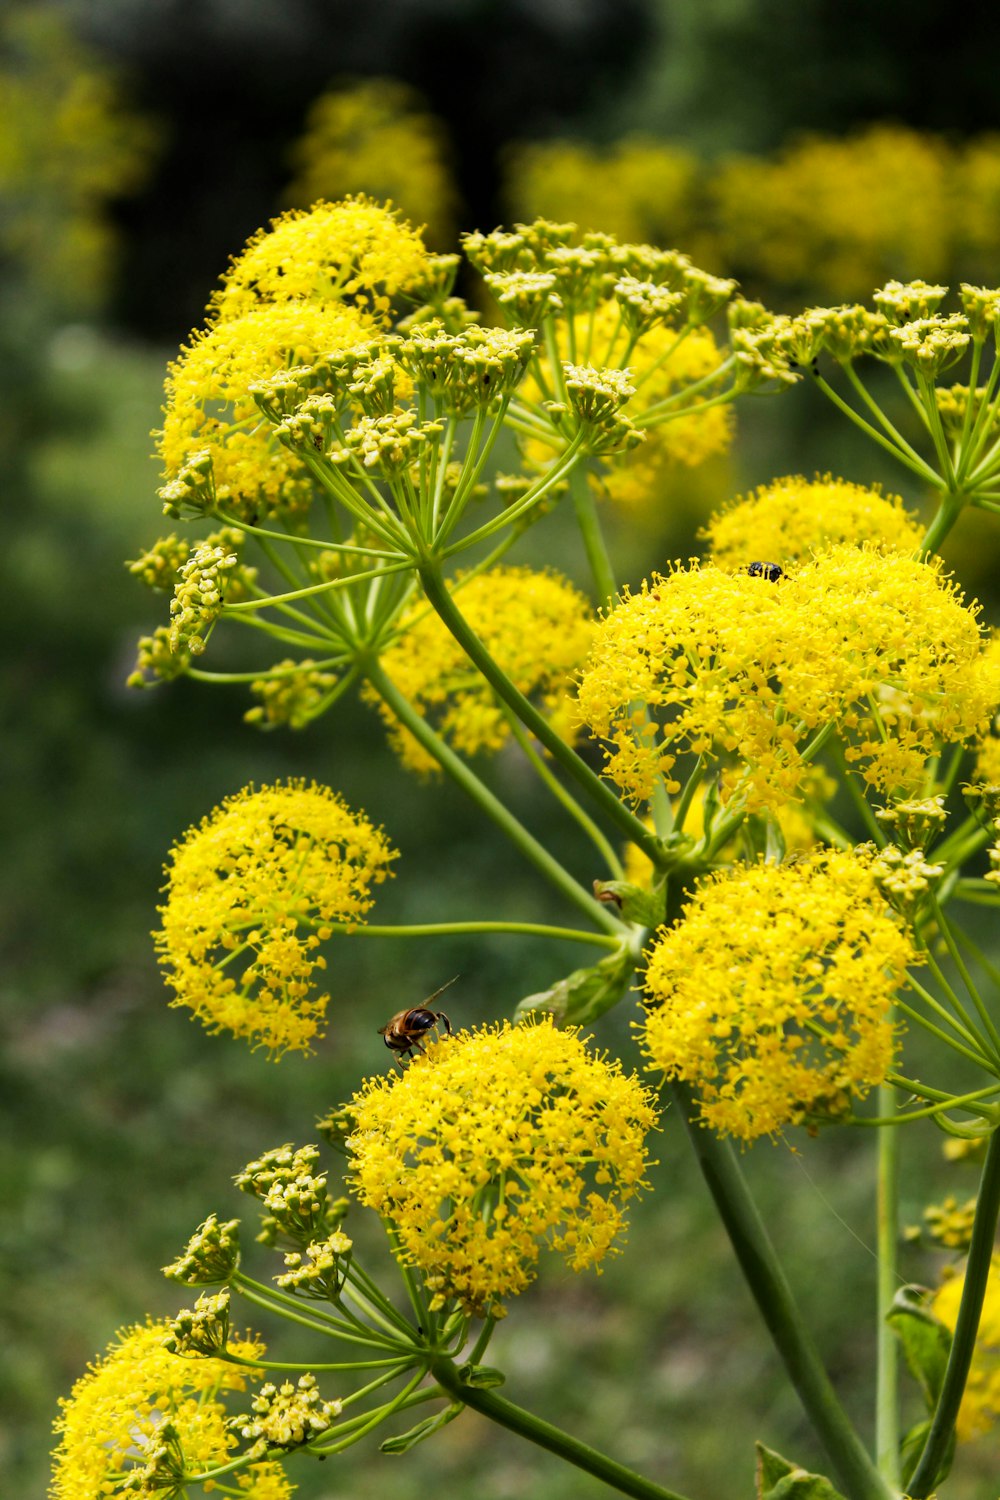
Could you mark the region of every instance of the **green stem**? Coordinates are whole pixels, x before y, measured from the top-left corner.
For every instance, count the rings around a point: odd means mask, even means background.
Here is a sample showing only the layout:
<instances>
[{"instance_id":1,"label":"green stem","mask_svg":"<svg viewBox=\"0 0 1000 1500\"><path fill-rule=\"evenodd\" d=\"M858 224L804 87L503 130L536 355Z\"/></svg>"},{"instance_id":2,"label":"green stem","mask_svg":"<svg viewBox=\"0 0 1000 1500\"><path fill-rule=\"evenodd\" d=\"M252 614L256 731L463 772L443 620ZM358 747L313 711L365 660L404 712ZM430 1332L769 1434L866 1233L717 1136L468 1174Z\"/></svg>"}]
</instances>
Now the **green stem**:
<instances>
[{"instance_id":1,"label":"green stem","mask_svg":"<svg viewBox=\"0 0 1000 1500\"><path fill-rule=\"evenodd\" d=\"M641 1500L686 1500L683 1496L646 1479L549 1423L489 1390L477 1389L461 1382L457 1369L451 1361L435 1360L430 1371L450 1396L501 1425L601 1480L622 1494Z\"/></svg>"},{"instance_id":2,"label":"green stem","mask_svg":"<svg viewBox=\"0 0 1000 1500\"><path fill-rule=\"evenodd\" d=\"M801 1402L828 1455L838 1480L853 1500L890 1500L892 1491L875 1466L840 1403L804 1323L772 1243L730 1145L717 1138L696 1120L692 1097L686 1086L676 1082L672 1087L705 1180L718 1209L744 1275Z\"/></svg>"},{"instance_id":3,"label":"green stem","mask_svg":"<svg viewBox=\"0 0 1000 1500\"><path fill-rule=\"evenodd\" d=\"M602 607L610 607L617 594L617 587L612 564L599 519L587 469L584 465L578 465L571 473L569 482L575 515Z\"/></svg>"},{"instance_id":4,"label":"green stem","mask_svg":"<svg viewBox=\"0 0 1000 1500\"><path fill-rule=\"evenodd\" d=\"M455 604L436 565L428 561L421 566L420 575L428 599L472 661L498 695L610 819L648 856L658 869L663 866L663 853L659 841L555 731L541 713L525 698L488 653Z\"/></svg>"},{"instance_id":5,"label":"green stem","mask_svg":"<svg viewBox=\"0 0 1000 1500\"><path fill-rule=\"evenodd\" d=\"M899 1209L899 1129L891 1126L880 1131L878 1138L877 1217L878 1272L877 1277L877 1381L876 1404L876 1455L879 1470L887 1482L897 1490L900 1486L899 1449L898 1341L887 1319L897 1288L898 1215ZM888 1117L896 1112L896 1094L890 1086L881 1084L878 1091L879 1113Z\"/></svg>"},{"instance_id":6,"label":"green stem","mask_svg":"<svg viewBox=\"0 0 1000 1500\"><path fill-rule=\"evenodd\" d=\"M862 417L859 413L834 390L823 377L818 375L813 377L816 384L834 405L868 436L927 482L940 489L943 485L940 477L922 460L915 462L902 450Z\"/></svg>"},{"instance_id":7,"label":"green stem","mask_svg":"<svg viewBox=\"0 0 1000 1500\"><path fill-rule=\"evenodd\" d=\"M538 870L602 931L622 937L622 925L577 882L529 832L436 733L404 696L375 660L365 663L365 673L371 685L395 715L452 778L497 825Z\"/></svg>"},{"instance_id":8,"label":"green stem","mask_svg":"<svg viewBox=\"0 0 1000 1500\"><path fill-rule=\"evenodd\" d=\"M599 827L589 816L572 795L553 774L543 758L535 749L530 738L515 715L508 708L507 717L515 738L541 780L560 804L583 830L605 860L614 879L624 879L623 868L616 852Z\"/></svg>"},{"instance_id":9,"label":"green stem","mask_svg":"<svg viewBox=\"0 0 1000 1500\"><path fill-rule=\"evenodd\" d=\"M941 497L938 509L924 535L920 550L921 556L928 556L937 552L942 542L954 525L962 508L962 502L954 495L945 492Z\"/></svg>"},{"instance_id":10,"label":"green stem","mask_svg":"<svg viewBox=\"0 0 1000 1500\"><path fill-rule=\"evenodd\" d=\"M330 924L333 932L352 936L387 937L435 936L469 934L508 934L527 935L582 943L609 949L617 948L621 940L621 934L587 932L585 930L522 922L484 921L460 921L444 923L392 925L362 924Z\"/></svg>"},{"instance_id":11,"label":"green stem","mask_svg":"<svg viewBox=\"0 0 1000 1500\"><path fill-rule=\"evenodd\" d=\"M923 1451L909 1483L908 1493L912 1500L925 1500L932 1492L949 1447L972 1360L993 1254L997 1222L1000 1215L1000 1130L995 1130L989 1143L981 1180L960 1305L950 1353L937 1404Z\"/></svg>"},{"instance_id":12,"label":"green stem","mask_svg":"<svg viewBox=\"0 0 1000 1500\"><path fill-rule=\"evenodd\" d=\"M968 994L974 1004L992 1045L992 1053L995 1064L1000 1064L1000 1033L987 1005L979 994L978 989L959 949L949 922L937 900L932 897L932 904L940 931Z\"/></svg>"}]
</instances>

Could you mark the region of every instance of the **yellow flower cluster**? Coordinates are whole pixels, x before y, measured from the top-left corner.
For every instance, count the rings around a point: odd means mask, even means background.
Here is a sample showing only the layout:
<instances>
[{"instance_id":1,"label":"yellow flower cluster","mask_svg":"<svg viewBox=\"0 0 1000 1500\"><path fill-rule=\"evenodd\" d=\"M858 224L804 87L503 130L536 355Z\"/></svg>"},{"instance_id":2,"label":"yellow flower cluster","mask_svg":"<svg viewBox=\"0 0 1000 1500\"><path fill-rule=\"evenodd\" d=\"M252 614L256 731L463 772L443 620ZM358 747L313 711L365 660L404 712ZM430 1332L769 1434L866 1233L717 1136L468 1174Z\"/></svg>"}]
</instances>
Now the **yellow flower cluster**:
<instances>
[{"instance_id":1,"label":"yellow flower cluster","mask_svg":"<svg viewBox=\"0 0 1000 1500\"><path fill-rule=\"evenodd\" d=\"M507 154L505 192L513 217L543 216L611 232L628 241L681 247L708 265L721 265L747 281L796 302L806 299L845 301L863 297L891 276L987 281L993 277L1000 222L1000 136L990 133L957 145L938 135L878 122L842 138L809 135L790 143L772 157L732 156L714 164L702 162L674 142L625 137L604 150L571 140L525 145Z\"/></svg>"},{"instance_id":2,"label":"yellow flower cluster","mask_svg":"<svg viewBox=\"0 0 1000 1500\"><path fill-rule=\"evenodd\" d=\"M173 847L156 945L168 985L176 992L172 1005L188 1005L211 1032L227 1029L278 1055L290 1050L306 1050L319 1031L329 996L316 994L314 975L326 965L317 950L335 923L359 923L372 905L371 887L385 879L394 853L383 833L360 815L350 811L331 789L297 780L232 795Z\"/></svg>"},{"instance_id":3,"label":"yellow flower cluster","mask_svg":"<svg viewBox=\"0 0 1000 1500\"><path fill-rule=\"evenodd\" d=\"M652 1068L691 1086L704 1125L747 1142L789 1126L844 1115L852 1094L860 1097L886 1077L897 1046L890 1005L915 957L908 939L882 903L869 864L850 853L830 850L786 864L737 867L700 885L676 926L659 929L644 978L650 1006L642 1029L642 1045Z\"/></svg>"},{"instance_id":4,"label":"yellow flower cluster","mask_svg":"<svg viewBox=\"0 0 1000 1500\"><path fill-rule=\"evenodd\" d=\"M0 29L0 198L3 204L0 241L7 276L12 266L64 312L92 309L105 290L114 265L116 236L105 205L133 191L147 173L156 137L150 123L125 109L118 82L103 60L73 36L64 13L55 6L6 5Z\"/></svg>"},{"instance_id":5,"label":"yellow flower cluster","mask_svg":"<svg viewBox=\"0 0 1000 1500\"><path fill-rule=\"evenodd\" d=\"M971 1368L956 1423L956 1433L959 1441L966 1441L991 1429L1000 1418L1000 1254L993 1256ZM960 1302L965 1282L965 1275L963 1271L944 1280L933 1299L930 1310L951 1330L955 1330Z\"/></svg>"},{"instance_id":6,"label":"yellow flower cluster","mask_svg":"<svg viewBox=\"0 0 1000 1500\"><path fill-rule=\"evenodd\" d=\"M175 1461L191 1474L206 1471L228 1461L237 1441L228 1429L223 1393L244 1391L254 1372L215 1358L180 1358L164 1348L171 1324L166 1320L132 1326L121 1331L105 1353L77 1382L69 1398L63 1399L55 1430L62 1436L56 1453L49 1500L94 1500L98 1496L160 1493L153 1481L153 1468L162 1457L163 1433L170 1426ZM292 1490L279 1464L270 1461L252 1466L239 1477L242 1500L289 1500ZM232 1353L248 1361L264 1356L259 1339L230 1339Z\"/></svg>"},{"instance_id":7,"label":"yellow flower cluster","mask_svg":"<svg viewBox=\"0 0 1000 1500\"><path fill-rule=\"evenodd\" d=\"M452 588L459 608L498 665L522 693L538 700L558 732L569 738L572 720L571 681L593 642L595 626L587 599L559 574L522 567L498 567L463 581L460 574ZM400 639L383 656L382 665L405 696L429 718L457 751L465 755L500 749L511 735L509 721L493 692L438 616L424 603L414 603L400 621ZM437 764L371 690L364 690L368 701L378 704L395 750L408 768L425 774L439 769Z\"/></svg>"},{"instance_id":8,"label":"yellow flower cluster","mask_svg":"<svg viewBox=\"0 0 1000 1500\"><path fill-rule=\"evenodd\" d=\"M598 1265L624 1231L624 1203L642 1187L647 1157L643 1139L657 1118L647 1091L616 1062L589 1051L574 1029L561 1031L548 1018L512 1027L508 1022L433 1041L403 1075L372 1078L351 1103L357 1125L348 1142L358 1196L394 1225L404 1260L420 1269L438 1305L451 1296L475 1313L500 1312L503 1298L518 1294L534 1279L540 1250L547 1245L560 1252L574 1271Z\"/></svg>"},{"instance_id":9,"label":"yellow flower cluster","mask_svg":"<svg viewBox=\"0 0 1000 1500\"><path fill-rule=\"evenodd\" d=\"M798 571L777 581L707 565L677 568L623 599L602 621L578 691L582 721L608 742L607 772L635 802L649 798L661 773L671 793L680 789L669 773L682 750L704 755L724 766L723 792L743 795L751 812L796 798L804 767L801 754L812 734L834 720L847 743L847 756L869 783L885 791L918 789L926 758L940 741L963 740L983 733L993 705L989 675L981 669L984 642L975 615L937 565L866 548L839 546L818 552ZM647 705L648 716L635 711L637 701Z\"/></svg>"},{"instance_id":10,"label":"yellow flower cluster","mask_svg":"<svg viewBox=\"0 0 1000 1500\"><path fill-rule=\"evenodd\" d=\"M271 513L285 520L300 520L311 503L312 483L306 462L279 442L270 425L263 421L250 389L292 366L306 366L376 338L384 326L393 295L425 276L429 258L416 232L386 207L359 198L288 213L256 236L234 260L210 306L207 326L196 332L169 369L163 428L158 442L169 485L189 462L209 457L214 491L224 510L250 524Z\"/></svg>"},{"instance_id":11,"label":"yellow flower cluster","mask_svg":"<svg viewBox=\"0 0 1000 1500\"><path fill-rule=\"evenodd\" d=\"M303 134L292 150L296 175L285 196L292 203L307 205L318 199L336 200L348 194L365 193L381 201L392 200L409 219L426 225L427 242L443 248L451 244L457 196L448 161L448 151L444 128L416 91L392 78L370 78L324 93L311 105Z\"/></svg>"},{"instance_id":12,"label":"yellow flower cluster","mask_svg":"<svg viewBox=\"0 0 1000 1500\"><path fill-rule=\"evenodd\" d=\"M522 145L508 149L505 166L506 194L513 219L544 217L561 222L573 221L583 229L607 232L623 242L690 246L699 216L695 197L701 168L696 156L675 145L640 136L629 136L604 150L579 142L562 140Z\"/></svg>"},{"instance_id":13,"label":"yellow flower cluster","mask_svg":"<svg viewBox=\"0 0 1000 1500\"><path fill-rule=\"evenodd\" d=\"M887 550L916 553L921 545L922 529L914 517L905 510L901 497L883 494L879 486L867 487L827 475L809 481L800 475L777 478L746 496L738 497L711 518L701 533L717 566L734 569L756 559L773 561L785 567L806 560L815 549L838 543L869 544Z\"/></svg>"},{"instance_id":14,"label":"yellow flower cluster","mask_svg":"<svg viewBox=\"0 0 1000 1500\"><path fill-rule=\"evenodd\" d=\"M319 202L305 210L292 210L274 220L268 229L258 231L231 264L211 304L222 319L239 316L266 304L316 301L323 304L348 302L374 315L376 322L383 322L389 313L392 297L410 285L421 282L428 272L428 256L419 233L389 208L361 195L333 203Z\"/></svg>"},{"instance_id":15,"label":"yellow flower cluster","mask_svg":"<svg viewBox=\"0 0 1000 1500\"><path fill-rule=\"evenodd\" d=\"M711 185L712 207L723 262L741 274L802 296L830 294L840 301L864 297L890 276L938 278L949 264L951 151L942 139L894 125L874 125L843 139L809 136L785 148L773 159L736 157L718 166Z\"/></svg>"}]
</instances>

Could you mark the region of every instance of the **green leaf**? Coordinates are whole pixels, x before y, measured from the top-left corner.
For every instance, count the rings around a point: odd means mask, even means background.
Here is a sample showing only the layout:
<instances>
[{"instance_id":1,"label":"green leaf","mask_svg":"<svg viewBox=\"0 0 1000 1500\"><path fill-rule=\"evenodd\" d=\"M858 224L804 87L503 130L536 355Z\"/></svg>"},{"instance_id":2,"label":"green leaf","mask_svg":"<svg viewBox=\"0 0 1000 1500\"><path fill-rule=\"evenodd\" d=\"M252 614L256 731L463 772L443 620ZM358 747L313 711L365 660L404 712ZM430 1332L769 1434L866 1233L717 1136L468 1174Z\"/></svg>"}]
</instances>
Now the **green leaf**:
<instances>
[{"instance_id":1,"label":"green leaf","mask_svg":"<svg viewBox=\"0 0 1000 1500\"><path fill-rule=\"evenodd\" d=\"M906 1485L912 1476L923 1450L931 1425L931 1419L927 1418L916 1424L905 1434L900 1444L901 1476L902 1483ZM934 1483L939 1484L947 1477L953 1463L955 1450L955 1435L952 1433L941 1467Z\"/></svg>"},{"instance_id":2,"label":"green leaf","mask_svg":"<svg viewBox=\"0 0 1000 1500\"><path fill-rule=\"evenodd\" d=\"M845 1500L825 1477L808 1472L762 1444L757 1442L757 1500Z\"/></svg>"},{"instance_id":3,"label":"green leaf","mask_svg":"<svg viewBox=\"0 0 1000 1500\"><path fill-rule=\"evenodd\" d=\"M477 1389L490 1389L498 1387L505 1383L505 1375L499 1369L483 1365L465 1364L458 1369L459 1378L462 1383Z\"/></svg>"},{"instance_id":4,"label":"green leaf","mask_svg":"<svg viewBox=\"0 0 1000 1500\"><path fill-rule=\"evenodd\" d=\"M952 1342L952 1332L929 1311L928 1304L933 1294L926 1289L915 1285L907 1285L898 1290L886 1320L901 1342L907 1367L920 1385L928 1411L933 1412L939 1396Z\"/></svg>"},{"instance_id":5,"label":"green leaf","mask_svg":"<svg viewBox=\"0 0 1000 1500\"><path fill-rule=\"evenodd\" d=\"M591 967L574 971L547 989L522 999L515 1012L515 1020L537 1012L551 1014L559 1025L581 1025L588 1024L618 1003L629 989L635 971L636 956L629 945L623 945Z\"/></svg>"},{"instance_id":6,"label":"green leaf","mask_svg":"<svg viewBox=\"0 0 1000 1500\"><path fill-rule=\"evenodd\" d=\"M390 1454L399 1454L404 1453L448 1424L465 1409L462 1402L454 1402L432 1417L424 1419L407 1432L383 1440L380 1444L380 1451Z\"/></svg>"},{"instance_id":7,"label":"green leaf","mask_svg":"<svg viewBox=\"0 0 1000 1500\"><path fill-rule=\"evenodd\" d=\"M666 914L666 883L662 881L656 889L652 890L627 882L610 880L606 881L594 880L593 889L596 899L617 911L625 920L643 927L653 929L663 924Z\"/></svg>"}]
</instances>

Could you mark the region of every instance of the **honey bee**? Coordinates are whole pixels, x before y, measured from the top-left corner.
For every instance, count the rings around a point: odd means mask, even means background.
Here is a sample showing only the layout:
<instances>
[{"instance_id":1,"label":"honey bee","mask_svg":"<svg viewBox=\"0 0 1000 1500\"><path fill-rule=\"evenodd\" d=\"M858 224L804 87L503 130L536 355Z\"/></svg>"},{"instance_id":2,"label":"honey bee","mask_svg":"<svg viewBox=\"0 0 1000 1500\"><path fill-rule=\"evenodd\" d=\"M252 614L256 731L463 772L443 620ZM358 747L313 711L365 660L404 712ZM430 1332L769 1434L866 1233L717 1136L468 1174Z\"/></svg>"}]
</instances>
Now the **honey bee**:
<instances>
[{"instance_id":1,"label":"honey bee","mask_svg":"<svg viewBox=\"0 0 1000 1500\"><path fill-rule=\"evenodd\" d=\"M444 1023L445 1031L450 1035L452 1030L449 1019L443 1011L435 1011L429 1008L430 1004L453 983L453 979L430 995L421 1005L400 1011L378 1030L386 1046L394 1053L394 1059L402 1070L402 1056L412 1058L413 1050L424 1051L420 1039L440 1023Z\"/></svg>"},{"instance_id":2,"label":"honey bee","mask_svg":"<svg viewBox=\"0 0 1000 1500\"><path fill-rule=\"evenodd\" d=\"M777 563L762 561L753 561L747 565L746 572L752 577L765 577L769 582L776 583L783 575L783 570Z\"/></svg>"}]
</instances>

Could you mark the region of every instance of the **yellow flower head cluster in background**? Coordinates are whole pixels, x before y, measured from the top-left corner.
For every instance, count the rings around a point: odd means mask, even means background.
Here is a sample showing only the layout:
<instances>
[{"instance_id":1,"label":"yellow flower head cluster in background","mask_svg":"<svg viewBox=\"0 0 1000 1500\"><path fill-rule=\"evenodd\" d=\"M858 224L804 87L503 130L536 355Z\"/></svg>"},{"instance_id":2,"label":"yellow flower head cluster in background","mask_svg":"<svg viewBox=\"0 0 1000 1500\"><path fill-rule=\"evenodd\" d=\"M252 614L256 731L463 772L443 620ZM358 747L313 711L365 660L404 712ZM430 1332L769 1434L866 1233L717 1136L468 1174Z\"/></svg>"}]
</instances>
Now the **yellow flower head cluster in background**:
<instances>
[{"instance_id":1,"label":"yellow flower head cluster in background","mask_svg":"<svg viewBox=\"0 0 1000 1500\"><path fill-rule=\"evenodd\" d=\"M147 174L156 135L150 123L125 109L117 78L102 58L74 37L64 12L52 4L5 5L0 26L0 199L3 205L0 240L6 278L13 269L63 312L92 311L106 289L115 261L116 235L107 205L133 191Z\"/></svg>"},{"instance_id":2,"label":"yellow flower head cluster in background","mask_svg":"<svg viewBox=\"0 0 1000 1500\"><path fill-rule=\"evenodd\" d=\"M448 249L452 238L457 196L448 162L448 147L443 124L429 112L421 96L405 84L391 78L371 78L330 90L319 97L310 108L304 132L292 151L296 175L285 196L291 202L308 205L318 199L336 200L350 193L364 193L380 200L391 200L411 221L425 225L428 243Z\"/></svg>"},{"instance_id":3,"label":"yellow flower head cluster in background","mask_svg":"<svg viewBox=\"0 0 1000 1500\"><path fill-rule=\"evenodd\" d=\"M746 1141L781 1132L786 1126L844 1114L852 1094L860 1097L884 1079L893 1062L896 1043L890 1005L914 957L910 943L881 900L870 866L849 852L831 851L786 864L739 867L701 884L677 925L657 933L645 979L649 1007L642 1031L642 1045L652 1068L691 1086L702 1121L716 1132Z\"/></svg>"},{"instance_id":4,"label":"yellow flower head cluster in background","mask_svg":"<svg viewBox=\"0 0 1000 1500\"><path fill-rule=\"evenodd\" d=\"M607 773L633 801L647 800L660 773L671 792L680 789L670 775L678 754L687 750L723 764L723 794L745 796L748 810L775 809L797 795L805 767L800 755L814 733L834 720L847 742L847 756L869 783L884 791L919 787L926 758L941 740L964 740L983 733L992 707L989 677L980 670L984 641L975 614L934 564L863 548L840 546L819 552L793 574L773 581L708 565L677 568L623 599L602 621L579 687L579 710L584 723L607 742ZM648 706L648 715L635 712L639 700Z\"/></svg>"},{"instance_id":5,"label":"yellow flower head cluster in background","mask_svg":"<svg viewBox=\"0 0 1000 1500\"><path fill-rule=\"evenodd\" d=\"M564 578L553 572L520 567L497 567L463 582L460 574L453 588L456 603L489 652L520 692L538 701L559 733L570 736L572 719L571 682L592 643L595 627L588 600ZM416 603L401 620L399 641L382 657L382 665L407 698L426 715L460 754L499 750L511 735L509 720L490 687L437 615L425 604ZM367 693L370 702L377 703L388 726L392 742L405 766L427 774L440 768L373 693Z\"/></svg>"},{"instance_id":6,"label":"yellow flower head cluster in background","mask_svg":"<svg viewBox=\"0 0 1000 1500\"><path fill-rule=\"evenodd\" d=\"M62 1412L55 1425L61 1439L55 1454L50 1500L95 1500L99 1496L134 1493L127 1481L139 1482L162 1446L165 1423L174 1429L179 1456L187 1472L200 1473L227 1462L238 1441L227 1428L227 1411L219 1397L225 1392L243 1392L255 1372L216 1358L180 1358L163 1347L170 1330L169 1320L132 1326L121 1331L105 1353L77 1382L69 1398L60 1401ZM278 1463L267 1462L251 1466L240 1478L242 1500L289 1500L292 1489ZM229 1338L233 1354L250 1361L263 1356L263 1345L258 1339ZM139 1493L154 1493L142 1484Z\"/></svg>"},{"instance_id":7,"label":"yellow flower head cluster in background","mask_svg":"<svg viewBox=\"0 0 1000 1500\"><path fill-rule=\"evenodd\" d=\"M901 497L884 495L878 486L867 487L828 475L810 481L799 475L775 479L748 495L736 498L711 518L700 535L706 538L713 561L721 568L735 568L760 558L785 566L806 560L814 549L838 543L868 543L885 550L915 553L920 549L923 528L904 508Z\"/></svg>"},{"instance_id":8,"label":"yellow flower head cluster in background","mask_svg":"<svg viewBox=\"0 0 1000 1500\"><path fill-rule=\"evenodd\" d=\"M289 213L258 234L232 264L212 301L208 326L196 332L170 367L159 450L169 482L187 463L207 454L211 460L214 490L224 510L250 523L272 513L286 519L302 517L311 503L312 483L305 461L281 445L259 411L250 388L289 367L302 366L371 341L385 328L392 297L424 276L429 260L418 234L390 210L361 198Z\"/></svg>"},{"instance_id":9,"label":"yellow flower head cluster in background","mask_svg":"<svg viewBox=\"0 0 1000 1500\"><path fill-rule=\"evenodd\" d=\"M773 159L736 157L716 168L710 188L712 213L724 262L738 273L801 295L831 295L842 300L866 297L889 276L938 278L948 268L951 151L942 139L898 126L875 125L844 139L808 137L787 147Z\"/></svg>"},{"instance_id":10,"label":"yellow flower head cluster in background","mask_svg":"<svg viewBox=\"0 0 1000 1500\"><path fill-rule=\"evenodd\" d=\"M681 245L688 249L697 220L695 193L701 168L696 156L674 144L637 136L625 137L605 151L577 141L558 141L518 145L508 150L505 166L505 193L513 218L531 219L540 216L562 222L573 221L583 229L607 232L624 242Z\"/></svg>"},{"instance_id":11,"label":"yellow flower head cluster in background","mask_svg":"<svg viewBox=\"0 0 1000 1500\"><path fill-rule=\"evenodd\" d=\"M966 1441L991 1429L1000 1419L1000 1255L995 1254L992 1259L972 1363L956 1423L956 1433L959 1441ZM934 1296L930 1310L954 1333L960 1302L965 1283L965 1270L945 1280Z\"/></svg>"},{"instance_id":12,"label":"yellow flower head cluster in background","mask_svg":"<svg viewBox=\"0 0 1000 1500\"><path fill-rule=\"evenodd\" d=\"M352 1103L357 1128L349 1141L355 1185L361 1199L393 1224L406 1262L419 1268L439 1303L453 1296L469 1311L497 1313L504 1298L520 1293L534 1279L540 1251L547 1245L560 1252L574 1271L598 1265L623 1234L625 1202L642 1187L647 1158L644 1137L657 1118L646 1090L616 1062L589 1051L575 1030L560 1030L548 1019L512 1027L508 1022L438 1040L399 1077L371 1078Z\"/></svg>"},{"instance_id":13,"label":"yellow flower head cluster in background","mask_svg":"<svg viewBox=\"0 0 1000 1500\"><path fill-rule=\"evenodd\" d=\"M258 789L248 788L228 799L185 835L172 851L156 944L167 982L176 993L172 1004L189 1006L211 1032L227 1029L278 1055L290 1050L306 1050L319 1031L329 996L317 994L313 974L326 966L317 949L336 924L361 922L373 903L371 888L385 879L395 855L383 833L344 804L331 789L297 780Z\"/></svg>"}]
</instances>

